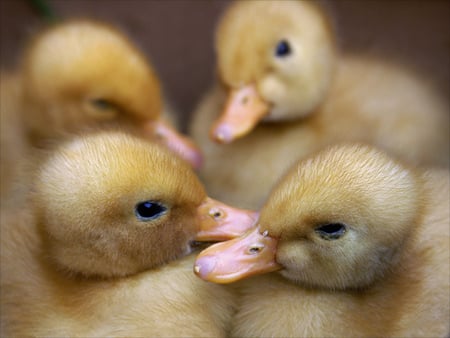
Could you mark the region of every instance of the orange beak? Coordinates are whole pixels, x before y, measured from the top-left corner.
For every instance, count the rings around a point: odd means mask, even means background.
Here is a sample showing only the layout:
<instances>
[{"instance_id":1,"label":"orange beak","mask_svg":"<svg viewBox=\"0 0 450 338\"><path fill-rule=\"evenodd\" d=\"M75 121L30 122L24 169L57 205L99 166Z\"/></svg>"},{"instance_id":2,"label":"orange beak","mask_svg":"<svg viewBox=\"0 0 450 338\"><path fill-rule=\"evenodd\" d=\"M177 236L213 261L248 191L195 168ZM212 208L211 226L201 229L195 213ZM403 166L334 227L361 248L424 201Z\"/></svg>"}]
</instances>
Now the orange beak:
<instances>
[{"instance_id":1,"label":"orange beak","mask_svg":"<svg viewBox=\"0 0 450 338\"><path fill-rule=\"evenodd\" d=\"M193 141L177 132L175 129L166 122L162 120L155 120L147 123L144 128L147 133L158 142L162 144L179 156L191 164L193 168L197 169L201 167L203 159L200 151Z\"/></svg>"},{"instance_id":2,"label":"orange beak","mask_svg":"<svg viewBox=\"0 0 450 338\"><path fill-rule=\"evenodd\" d=\"M257 220L259 215L257 212L243 209L234 208L213 199L207 197L198 209L198 214L200 219L201 229L194 240L199 241L221 241L231 239L240 236L253 227Z\"/></svg>"},{"instance_id":3,"label":"orange beak","mask_svg":"<svg viewBox=\"0 0 450 338\"><path fill-rule=\"evenodd\" d=\"M229 283L254 275L278 270L282 268L275 259L277 240L268 236L267 232L260 233L259 226L258 226L241 237L228 241L215 244L202 251L197 258L194 267L194 273L199 277L204 280L222 284Z\"/></svg>"},{"instance_id":4,"label":"orange beak","mask_svg":"<svg viewBox=\"0 0 450 338\"><path fill-rule=\"evenodd\" d=\"M215 141L221 143L230 143L236 139L249 133L269 111L270 105L260 97L254 85L248 85L239 89L235 89L231 91L224 110L219 118L214 124L210 132L210 137Z\"/></svg>"}]
</instances>

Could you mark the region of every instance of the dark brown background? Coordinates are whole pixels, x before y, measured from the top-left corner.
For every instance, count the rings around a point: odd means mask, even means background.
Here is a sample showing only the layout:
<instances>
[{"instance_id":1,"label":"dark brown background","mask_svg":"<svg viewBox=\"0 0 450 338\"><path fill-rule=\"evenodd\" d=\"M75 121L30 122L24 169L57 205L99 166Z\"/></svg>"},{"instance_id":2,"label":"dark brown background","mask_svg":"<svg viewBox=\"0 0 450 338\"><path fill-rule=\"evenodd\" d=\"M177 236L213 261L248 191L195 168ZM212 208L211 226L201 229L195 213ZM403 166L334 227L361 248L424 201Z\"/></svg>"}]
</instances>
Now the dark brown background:
<instances>
[{"instance_id":1,"label":"dark brown background","mask_svg":"<svg viewBox=\"0 0 450 338\"><path fill-rule=\"evenodd\" d=\"M61 17L86 16L105 20L118 26L130 35L133 39L153 62L161 78L168 96L185 122L214 77L213 33L216 22L228 4L226 0L46 0L57 15ZM367 51L414 66L418 69L448 97L450 75L450 24L450 1L444 0L323 0L324 5L333 17L337 27L341 46L344 50ZM29 0L0 0L1 36L1 68L9 68L14 65L26 39L43 25L44 21Z\"/></svg>"}]
</instances>

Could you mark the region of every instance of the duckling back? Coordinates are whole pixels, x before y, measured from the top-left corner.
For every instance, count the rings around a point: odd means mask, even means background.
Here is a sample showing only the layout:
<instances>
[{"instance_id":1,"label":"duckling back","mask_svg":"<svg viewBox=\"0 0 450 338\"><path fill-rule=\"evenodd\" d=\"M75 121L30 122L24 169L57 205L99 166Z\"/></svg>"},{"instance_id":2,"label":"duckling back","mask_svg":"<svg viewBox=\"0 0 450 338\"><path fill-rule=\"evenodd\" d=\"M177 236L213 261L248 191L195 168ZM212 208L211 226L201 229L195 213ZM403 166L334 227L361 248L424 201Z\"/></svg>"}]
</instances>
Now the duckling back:
<instances>
[{"instance_id":1,"label":"duckling back","mask_svg":"<svg viewBox=\"0 0 450 338\"><path fill-rule=\"evenodd\" d=\"M450 161L449 154L449 106L447 101L437 93L436 89L418 72L399 63L390 62L368 55L354 55L344 54L340 60L335 77L335 82L322 106L317 112L316 124L324 133L322 138L325 145L343 141L361 141L373 144L414 165L449 167Z\"/></svg>"}]
</instances>

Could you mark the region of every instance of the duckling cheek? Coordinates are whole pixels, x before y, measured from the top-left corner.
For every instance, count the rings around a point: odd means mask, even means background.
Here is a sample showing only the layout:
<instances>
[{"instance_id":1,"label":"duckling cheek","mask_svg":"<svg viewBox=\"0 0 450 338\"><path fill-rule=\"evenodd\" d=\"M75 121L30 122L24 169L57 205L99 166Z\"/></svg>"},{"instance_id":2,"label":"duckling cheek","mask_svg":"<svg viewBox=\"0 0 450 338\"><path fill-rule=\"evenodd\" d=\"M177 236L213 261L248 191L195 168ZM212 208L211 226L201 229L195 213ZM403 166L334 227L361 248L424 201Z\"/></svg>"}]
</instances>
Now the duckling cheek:
<instances>
[{"instance_id":1,"label":"duckling cheek","mask_svg":"<svg viewBox=\"0 0 450 338\"><path fill-rule=\"evenodd\" d=\"M289 276L292 274L296 274L298 273L303 274L303 272L313 265L318 265L318 261L314 264L310 253L307 248L301 245L301 243L291 242L286 242L278 247L277 252L277 260L284 268L281 275Z\"/></svg>"},{"instance_id":2,"label":"duckling cheek","mask_svg":"<svg viewBox=\"0 0 450 338\"><path fill-rule=\"evenodd\" d=\"M258 91L262 97L269 102L271 102L272 106L270 111L264 118L265 121L275 120L279 118L283 113L284 109L282 104L285 100L285 95L287 88L277 76L273 75L268 75L258 83Z\"/></svg>"}]
</instances>

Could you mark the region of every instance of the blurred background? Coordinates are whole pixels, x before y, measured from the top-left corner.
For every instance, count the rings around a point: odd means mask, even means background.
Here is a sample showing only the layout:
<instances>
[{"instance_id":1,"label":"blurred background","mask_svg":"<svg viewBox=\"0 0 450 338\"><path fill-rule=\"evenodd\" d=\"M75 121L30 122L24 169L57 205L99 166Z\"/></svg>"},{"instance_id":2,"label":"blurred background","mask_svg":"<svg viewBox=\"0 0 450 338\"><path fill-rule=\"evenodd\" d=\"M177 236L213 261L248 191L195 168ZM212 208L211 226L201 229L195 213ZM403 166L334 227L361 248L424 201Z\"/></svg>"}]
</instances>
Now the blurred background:
<instances>
[{"instance_id":1,"label":"blurred background","mask_svg":"<svg viewBox=\"0 0 450 338\"><path fill-rule=\"evenodd\" d=\"M52 15L59 18L74 17L89 17L103 20L119 27L135 42L154 64L163 84L165 93L179 113L183 126L189 118L197 103L213 81L215 75L214 64L215 60L213 43L215 26L221 14L229 4L229 0L45 0L0 0L0 19L1 37L0 64L3 69L13 69L17 64L24 45L33 34L46 24ZM431 82L445 95L449 98L450 82L450 0L321 0L322 4L332 17L336 27L340 46L343 50L376 54L395 61L405 63L421 72L426 80Z\"/></svg>"}]
</instances>

